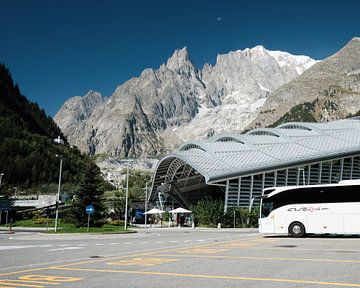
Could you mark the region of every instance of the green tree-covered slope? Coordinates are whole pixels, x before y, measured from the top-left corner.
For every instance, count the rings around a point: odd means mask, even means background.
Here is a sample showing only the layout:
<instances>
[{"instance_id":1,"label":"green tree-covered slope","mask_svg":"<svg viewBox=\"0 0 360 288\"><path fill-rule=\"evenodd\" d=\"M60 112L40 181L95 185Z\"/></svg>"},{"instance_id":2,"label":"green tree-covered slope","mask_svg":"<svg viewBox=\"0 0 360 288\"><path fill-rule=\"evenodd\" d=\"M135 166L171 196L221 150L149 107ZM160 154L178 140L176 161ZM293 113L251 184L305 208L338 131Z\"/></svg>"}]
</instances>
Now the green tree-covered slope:
<instances>
[{"instance_id":1,"label":"green tree-covered slope","mask_svg":"<svg viewBox=\"0 0 360 288\"><path fill-rule=\"evenodd\" d=\"M2 189L3 195L10 187L17 186L23 187L23 189L35 187L47 183L57 183L59 174L59 158L55 156L60 154L63 158L63 183L77 183L83 164L90 161L75 148L71 148L66 142L65 138L51 117L47 116L44 110L39 107L38 104L28 101L26 97L22 95L18 86L14 84L9 71L4 65L0 63L0 173L4 173L2 181ZM54 143L53 139L60 135L65 140L65 144L61 145Z\"/></svg>"}]
</instances>

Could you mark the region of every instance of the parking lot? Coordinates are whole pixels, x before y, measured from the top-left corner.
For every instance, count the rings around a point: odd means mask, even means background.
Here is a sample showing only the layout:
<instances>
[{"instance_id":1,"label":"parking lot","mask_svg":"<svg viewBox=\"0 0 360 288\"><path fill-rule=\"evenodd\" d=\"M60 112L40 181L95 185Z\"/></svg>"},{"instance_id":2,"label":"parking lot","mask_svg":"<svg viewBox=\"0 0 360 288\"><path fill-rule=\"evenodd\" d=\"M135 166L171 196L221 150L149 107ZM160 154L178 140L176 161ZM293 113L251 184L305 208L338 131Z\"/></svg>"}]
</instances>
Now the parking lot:
<instances>
[{"instance_id":1,"label":"parking lot","mask_svg":"<svg viewBox=\"0 0 360 288\"><path fill-rule=\"evenodd\" d=\"M360 237L338 237L332 236L296 238L264 236L254 232L230 231L210 231L172 230L160 229L160 231L146 233L142 231L131 235L114 235L110 237L94 237L62 236L57 238L53 236L29 235L8 240L14 246L28 244L48 247L28 249L0 249L1 260L12 264L7 268L3 263L0 275L0 287L172 287L337 287L360 287ZM22 265L18 263L23 256L27 258Z\"/></svg>"}]
</instances>

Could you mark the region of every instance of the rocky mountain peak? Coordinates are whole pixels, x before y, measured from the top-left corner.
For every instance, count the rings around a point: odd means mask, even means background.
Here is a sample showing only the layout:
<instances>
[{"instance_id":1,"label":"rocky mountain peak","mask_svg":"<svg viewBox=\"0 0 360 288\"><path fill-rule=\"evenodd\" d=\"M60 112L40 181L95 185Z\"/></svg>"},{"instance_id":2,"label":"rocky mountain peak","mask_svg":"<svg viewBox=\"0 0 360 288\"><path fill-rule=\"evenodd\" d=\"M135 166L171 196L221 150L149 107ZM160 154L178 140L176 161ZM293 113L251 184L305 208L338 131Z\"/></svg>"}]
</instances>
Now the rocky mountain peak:
<instances>
[{"instance_id":1,"label":"rocky mountain peak","mask_svg":"<svg viewBox=\"0 0 360 288\"><path fill-rule=\"evenodd\" d=\"M357 64L360 53L360 37L354 37L341 49L338 52L331 56L326 59L328 61L336 62L337 65L342 67L348 69L352 70L353 67L352 62L356 62Z\"/></svg>"},{"instance_id":2,"label":"rocky mountain peak","mask_svg":"<svg viewBox=\"0 0 360 288\"><path fill-rule=\"evenodd\" d=\"M84 96L77 96L70 98L64 103L60 109L56 114L54 118L55 121L63 131L65 135L70 135L75 127L76 127L81 123L87 120L96 108L103 106L107 102L107 97L103 97L99 92L93 90L89 90Z\"/></svg>"},{"instance_id":3,"label":"rocky mountain peak","mask_svg":"<svg viewBox=\"0 0 360 288\"><path fill-rule=\"evenodd\" d=\"M327 121L345 117L358 112L360 105L360 37L355 37L336 53L322 61L315 64L298 77L280 87L269 95L259 114L249 127L262 127L277 123L279 119L286 115L287 121L303 119L304 115L309 115L309 111L313 109L313 118L317 121ZM311 107L305 111L302 107ZM297 117L292 117L297 113ZM297 109L292 110L293 106Z\"/></svg>"},{"instance_id":4,"label":"rocky mountain peak","mask_svg":"<svg viewBox=\"0 0 360 288\"><path fill-rule=\"evenodd\" d=\"M200 71L192 64L187 47L177 49L165 64L160 65L158 70L148 68L143 71L139 77L135 77L118 86L109 100L100 105L87 103L90 98L97 103L101 102L101 94L90 90L84 97L74 97L73 112L69 113L70 109L65 103L55 118L71 144L78 146L81 151L93 154L98 153L105 153L120 157L132 157L151 156L163 154L168 147L174 147L189 139L209 137L213 134L225 131L239 131L254 119L269 93L300 74L293 67L280 66L264 47L259 45L251 49L240 50L219 55L215 65L207 65Z\"/></svg>"},{"instance_id":5,"label":"rocky mountain peak","mask_svg":"<svg viewBox=\"0 0 360 288\"><path fill-rule=\"evenodd\" d=\"M356 43L359 44L360 42L360 37L354 37L349 41L348 45L352 43Z\"/></svg>"},{"instance_id":6,"label":"rocky mountain peak","mask_svg":"<svg viewBox=\"0 0 360 288\"><path fill-rule=\"evenodd\" d=\"M251 55L262 56L268 55L268 51L269 52L265 47L261 45L258 45L252 48L247 48L242 51L240 50L238 50L238 52L242 52L243 54L253 56Z\"/></svg>"},{"instance_id":7,"label":"rocky mountain peak","mask_svg":"<svg viewBox=\"0 0 360 288\"><path fill-rule=\"evenodd\" d=\"M102 94L94 90L90 90L83 96L84 100L86 98L91 99L89 98L93 99L97 99L102 98Z\"/></svg>"},{"instance_id":8,"label":"rocky mountain peak","mask_svg":"<svg viewBox=\"0 0 360 288\"><path fill-rule=\"evenodd\" d=\"M166 67L171 70L175 71L180 69L184 67L189 65L193 66L190 60L188 50L186 46L181 49L176 49L172 56L167 60Z\"/></svg>"}]
</instances>

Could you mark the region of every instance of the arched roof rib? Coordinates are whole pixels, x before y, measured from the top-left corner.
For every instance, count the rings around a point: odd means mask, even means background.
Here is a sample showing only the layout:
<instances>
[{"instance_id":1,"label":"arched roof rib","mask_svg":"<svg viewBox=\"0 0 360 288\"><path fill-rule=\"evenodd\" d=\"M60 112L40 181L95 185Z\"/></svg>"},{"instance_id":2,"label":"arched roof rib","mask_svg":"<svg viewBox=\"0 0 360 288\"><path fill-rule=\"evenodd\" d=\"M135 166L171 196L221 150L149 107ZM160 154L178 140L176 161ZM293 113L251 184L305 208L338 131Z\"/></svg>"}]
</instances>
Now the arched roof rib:
<instances>
[{"instance_id":1,"label":"arched roof rib","mask_svg":"<svg viewBox=\"0 0 360 288\"><path fill-rule=\"evenodd\" d=\"M198 141L192 141L184 144L177 150L182 151L186 151L192 149L198 149L206 152L206 151L210 152L208 148L207 148L205 143Z\"/></svg>"},{"instance_id":2,"label":"arched roof rib","mask_svg":"<svg viewBox=\"0 0 360 288\"><path fill-rule=\"evenodd\" d=\"M281 125L276 128L257 129L241 135L227 134L216 136L207 141L193 141L185 144L177 151L170 154L161 160L158 166L162 173L166 173L164 167L169 164L169 159L179 158L202 175L207 183L226 180L227 178L256 173L262 171L279 169L296 165L300 163L307 163L326 160L331 158L360 153L360 122L357 118L323 123L302 123L294 122ZM222 142L226 137L228 141Z\"/></svg>"},{"instance_id":3,"label":"arched roof rib","mask_svg":"<svg viewBox=\"0 0 360 288\"><path fill-rule=\"evenodd\" d=\"M228 141L236 142L253 147L253 145L247 138L240 134L227 133L223 133L223 134L216 135L211 138L210 141L219 142L230 142Z\"/></svg>"},{"instance_id":4,"label":"arched roof rib","mask_svg":"<svg viewBox=\"0 0 360 288\"><path fill-rule=\"evenodd\" d=\"M251 130L244 134L247 135L264 135L276 137L281 137L282 135L281 131L280 134L276 129L272 128L258 128Z\"/></svg>"},{"instance_id":5,"label":"arched roof rib","mask_svg":"<svg viewBox=\"0 0 360 288\"><path fill-rule=\"evenodd\" d=\"M316 123L297 122L289 122L277 126L277 127L275 128L285 130L283 129L291 130L310 131L315 132L322 135L327 134L313 124L318 124Z\"/></svg>"},{"instance_id":6,"label":"arched roof rib","mask_svg":"<svg viewBox=\"0 0 360 288\"><path fill-rule=\"evenodd\" d=\"M198 149L213 155L220 153L233 153L241 151L250 150L254 149L254 147L245 144L240 142L234 142L230 141L225 143L225 145L224 146L224 142L216 141L190 141L181 146L178 150L179 152L183 151L187 151L193 149Z\"/></svg>"}]
</instances>

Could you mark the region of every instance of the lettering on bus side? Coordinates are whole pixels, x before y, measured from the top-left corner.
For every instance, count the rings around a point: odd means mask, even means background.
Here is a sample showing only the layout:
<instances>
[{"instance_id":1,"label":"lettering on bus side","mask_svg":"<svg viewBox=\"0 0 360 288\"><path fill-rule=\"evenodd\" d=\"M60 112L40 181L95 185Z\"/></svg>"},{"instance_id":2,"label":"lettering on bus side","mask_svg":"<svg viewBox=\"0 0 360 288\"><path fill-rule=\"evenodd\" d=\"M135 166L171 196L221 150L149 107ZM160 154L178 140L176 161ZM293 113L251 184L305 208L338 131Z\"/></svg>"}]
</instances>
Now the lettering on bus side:
<instances>
[{"instance_id":1,"label":"lettering on bus side","mask_svg":"<svg viewBox=\"0 0 360 288\"><path fill-rule=\"evenodd\" d=\"M307 212L314 212L318 211L329 210L329 208L323 207L301 207L297 208L293 207L289 207L287 211L300 212L298 211Z\"/></svg>"}]
</instances>

